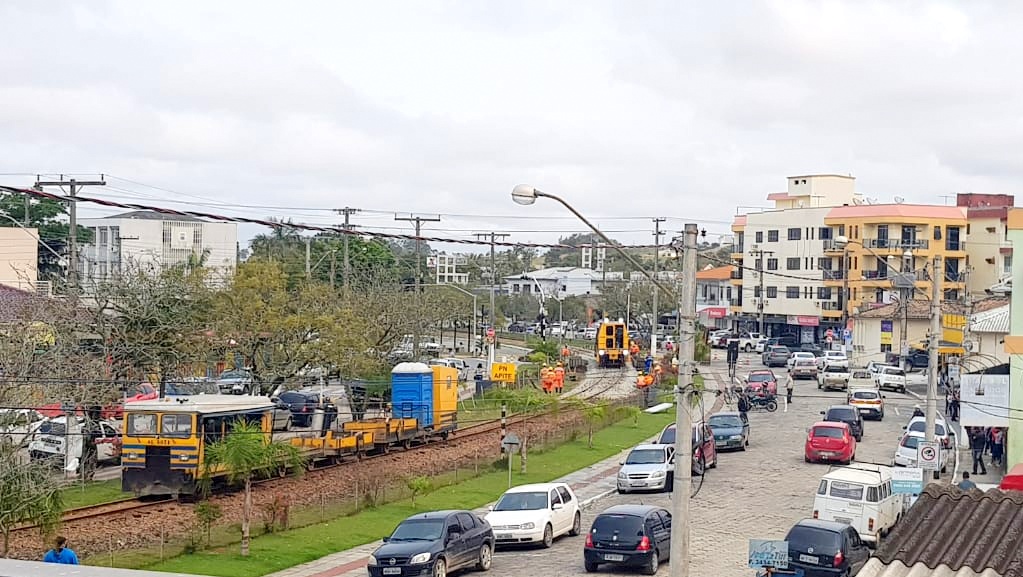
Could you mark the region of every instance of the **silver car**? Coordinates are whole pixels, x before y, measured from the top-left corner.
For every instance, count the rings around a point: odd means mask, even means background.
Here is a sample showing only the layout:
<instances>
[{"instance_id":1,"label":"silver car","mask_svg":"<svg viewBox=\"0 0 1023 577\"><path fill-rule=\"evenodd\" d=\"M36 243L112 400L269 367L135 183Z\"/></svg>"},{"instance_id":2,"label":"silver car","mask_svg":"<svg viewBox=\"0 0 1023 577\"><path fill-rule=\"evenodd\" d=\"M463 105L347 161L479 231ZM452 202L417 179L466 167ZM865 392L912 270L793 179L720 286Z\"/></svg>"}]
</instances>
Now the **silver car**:
<instances>
[{"instance_id":1,"label":"silver car","mask_svg":"<svg viewBox=\"0 0 1023 577\"><path fill-rule=\"evenodd\" d=\"M645 444L636 446L629 454L626 460L622 462L622 466L617 476L617 490L619 494L634 491L659 490L670 490L673 481L674 459L674 446L661 444Z\"/></svg>"}]
</instances>

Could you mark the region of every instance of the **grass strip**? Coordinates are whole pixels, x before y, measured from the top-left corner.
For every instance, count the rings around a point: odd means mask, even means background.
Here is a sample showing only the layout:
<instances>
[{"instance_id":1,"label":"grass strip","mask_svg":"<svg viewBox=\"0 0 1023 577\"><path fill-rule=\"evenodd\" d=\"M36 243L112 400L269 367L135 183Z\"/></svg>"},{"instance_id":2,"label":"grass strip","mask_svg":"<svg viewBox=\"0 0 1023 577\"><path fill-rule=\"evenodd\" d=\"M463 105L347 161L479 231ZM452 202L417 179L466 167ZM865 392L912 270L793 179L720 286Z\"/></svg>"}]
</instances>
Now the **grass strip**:
<instances>
[{"instance_id":1,"label":"grass strip","mask_svg":"<svg viewBox=\"0 0 1023 577\"><path fill-rule=\"evenodd\" d=\"M121 492L121 482L120 478L103 481L97 481L83 484L77 483L62 489L61 493L65 509L72 509L115 502L134 497L131 493Z\"/></svg>"}]
</instances>

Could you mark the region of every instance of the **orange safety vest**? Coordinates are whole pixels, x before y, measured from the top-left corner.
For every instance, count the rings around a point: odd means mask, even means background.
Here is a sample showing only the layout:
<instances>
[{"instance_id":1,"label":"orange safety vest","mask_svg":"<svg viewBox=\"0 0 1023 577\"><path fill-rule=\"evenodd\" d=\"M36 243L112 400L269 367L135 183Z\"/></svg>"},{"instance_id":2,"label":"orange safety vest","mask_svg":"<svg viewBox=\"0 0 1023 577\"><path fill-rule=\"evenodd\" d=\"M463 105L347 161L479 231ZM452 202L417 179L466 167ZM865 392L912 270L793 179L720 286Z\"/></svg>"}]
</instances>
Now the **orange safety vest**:
<instances>
[{"instance_id":1,"label":"orange safety vest","mask_svg":"<svg viewBox=\"0 0 1023 577\"><path fill-rule=\"evenodd\" d=\"M563 386L565 374L565 371L563 367L559 367L554 369L555 379L557 386Z\"/></svg>"},{"instance_id":2,"label":"orange safety vest","mask_svg":"<svg viewBox=\"0 0 1023 577\"><path fill-rule=\"evenodd\" d=\"M545 390L548 390L552 387L554 378L553 373L550 369L541 369L541 375L542 385Z\"/></svg>"},{"instance_id":3,"label":"orange safety vest","mask_svg":"<svg viewBox=\"0 0 1023 577\"><path fill-rule=\"evenodd\" d=\"M648 374L644 376L644 384L647 388L648 387L653 384L653 376L652 376Z\"/></svg>"},{"instance_id":4,"label":"orange safety vest","mask_svg":"<svg viewBox=\"0 0 1023 577\"><path fill-rule=\"evenodd\" d=\"M565 347L566 348L563 348L561 352L561 356L566 358L570 356L571 352L569 348Z\"/></svg>"},{"instance_id":5,"label":"orange safety vest","mask_svg":"<svg viewBox=\"0 0 1023 577\"><path fill-rule=\"evenodd\" d=\"M645 387L646 381L644 375L638 375L636 379L636 384L637 388L643 388Z\"/></svg>"}]
</instances>

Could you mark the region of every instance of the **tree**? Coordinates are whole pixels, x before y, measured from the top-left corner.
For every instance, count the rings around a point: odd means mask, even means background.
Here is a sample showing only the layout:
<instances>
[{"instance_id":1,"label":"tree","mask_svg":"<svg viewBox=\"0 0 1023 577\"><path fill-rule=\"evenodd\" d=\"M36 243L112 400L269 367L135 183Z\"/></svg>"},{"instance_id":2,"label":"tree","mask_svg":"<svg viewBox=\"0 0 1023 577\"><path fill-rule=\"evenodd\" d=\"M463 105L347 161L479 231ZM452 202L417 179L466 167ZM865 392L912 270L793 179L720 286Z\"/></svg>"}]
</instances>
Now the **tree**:
<instances>
[{"instance_id":1,"label":"tree","mask_svg":"<svg viewBox=\"0 0 1023 577\"><path fill-rule=\"evenodd\" d=\"M302 473L303 459L295 446L274 441L269 441L259 425L239 419L233 425L230 432L219 441L208 446L204 454L202 484L207 492L212 482L212 472L223 469L228 471L228 480L232 483L244 483L244 496L241 526L242 535L240 554L246 557L249 553L252 506L251 486L253 481L259 474L277 470L289 470L297 475Z\"/></svg>"},{"instance_id":2,"label":"tree","mask_svg":"<svg viewBox=\"0 0 1023 577\"><path fill-rule=\"evenodd\" d=\"M27 197L21 194L0 192L0 226L7 227L15 226L19 223L28 228L37 228L40 240L37 261L40 280L58 281L64 279L64 265L55 254L66 256L69 225L65 218L67 214L67 205L56 200ZM90 229L79 226L77 234L80 243L92 243L92 233ZM26 219L26 205L28 214Z\"/></svg>"},{"instance_id":3,"label":"tree","mask_svg":"<svg viewBox=\"0 0 1023 577\"><path fill-rule=\"evenodd\" d=\"M607 408L606 404L583 403L582 412L588 426L588 435L587 440L589 449L593 449L593 434L594 428L604 422L607 416Z\"/></svg>"},{"instance_id":4,"label":"tree","mask_svg":"<svg viewBox=\"0 0 1023 577\"><path fill-rule=\"evenodd\" d=\"M430 478L425 476L417 476L406 479L406 487L410 490L411 500L411 504L414 509L415 506L415 498L419 495L429 492L432 487L432 484Z\"/></svg>"},{"instance_id":5,"label":"tree","mask_svg":"<svg viewBox=\"0 0 1023 577\"><path fill-rule=\"evenodd\" d=\"M37 523L44 534L50 532L59 524L65 509L60 490L59 477L53 475L49 463L42 461L19 462L15 447L0 444L0 525L0 533L3 537L2 554L5 558L8 553L10 532L17 526L24 523Z\"/></svg>"}]
</instances>

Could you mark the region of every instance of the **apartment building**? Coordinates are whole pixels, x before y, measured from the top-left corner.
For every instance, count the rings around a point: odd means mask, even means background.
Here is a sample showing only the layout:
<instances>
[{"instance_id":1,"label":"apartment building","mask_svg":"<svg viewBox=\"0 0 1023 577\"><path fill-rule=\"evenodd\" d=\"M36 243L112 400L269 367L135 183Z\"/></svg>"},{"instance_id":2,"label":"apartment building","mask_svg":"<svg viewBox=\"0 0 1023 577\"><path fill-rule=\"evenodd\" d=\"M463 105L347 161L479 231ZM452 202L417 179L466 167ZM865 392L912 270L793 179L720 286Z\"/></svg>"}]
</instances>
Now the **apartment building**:
<instances>
[{"instance_id":1,"label":"apartment building","mask_svg":"<svg viewBox=\"0 0 1023 577\"><path fill-rule=\"evenodd\" d=\"M79 219L80 226L87 227L93 232L95 242L80 249L80 268L84 288L88 290L89 285L113 278L129 263L171 266L188 263L190 259L201 261L210 273L212 283L218 283L232 276L237 264L237 224L208 222L196 218L145 211L136 211L103 218Z\"/></svg>"},{"instance_id":2,"label":"apartment building","mask_svg":"<svg viewBox=\"0 0 1023 577\"><path fill-rule=\"evenodd\" d=\"M1023 382L1023 291L1013 291L1010 298L1010 311L1009 334L1004 337L1004 350L1010 357L1010 375L1009 382L1017 384L1008 388L1008 402L1002 402L1002 406L1008 406L1010 411L1015 411L1017 415L1023 412L1023 386L1017 385ZM1007 429L1007 456L1006 460L1007 470L1017 463L1023 462L1023 427L1015 420ZM1010 208L1007 213L1007 238L1010 243L1023 245L1023 208ZM1012 263L1011 283L1016 286L1023 286L1023 264L1017 260Z\"/></svg>"},{"instance_id":3,"label":"apartment building","mask_svg":"<svg viewBox=\"0 0 1023 577\"><path fill-rule=\"evenodd\" d=\"M824 283L824 248L833 238L831 229L825 225L825 217L836 207L861 203L863 197L855 191L855 180L852 176L830 175L806 175L789 177L787 191L769 194L767 200L774 203L774 208L738 216L732 225L735 241L731 258L738 266L731 274L731 283L734 288L729 310L737 321L737 327L754 330L760 328L768 335L796 334L803 342L819 342L828 328L838 328L841 314L834 314L822 323L823 311L838 310L836 289Z\"/></svg>"},{"instance_id":4,"label":"apartment building","mask_svg":"<svg viewBox=\"0 0 1023 577\"><path fill-rule=\"evenodd\" d=\"M915 299L929 299L933 275L930 269L934 255L942 255L942 269L938 277L946 301L965 300L967 254L966 249L967 213L966 207L901 204L862 204L837 207L830 210L825 218L831 240L824 243L824 253L820 261L825 285L835 300L833 304L823 308L823 316L828 319L841 319L845 315L854 316L858 311L885 305L897 300L898 292L893 287L893 277L899 272L916 271ZM845 236L849 242L841 245L833 239Z\"/></svg>"},{"instance_id":5,"label":"apartment building","mask_svg":"<svg viewBox=\"0 0 1023 577\"><path fill-rule=\"evenodd\" d=\"M0 227L0 285L31 292L37 291L39 238L37 229L31 228L9 227Z\"/></svg>"},{"instance_id":6,"label":"apartment building","mask_svg":"<svg viewBox=\"0 0 1023 577\"><path fill-rule=\"evenodd\" d=\"M957 194L957 206L966 207L968 220L966 237L967 265L967 292L974 297L985 295L985 291L1011 277L1012 267L1012 246L1008 239L1007 219L1008 211L1014 206L1014 196L1002 194L969 194Z\"/></svg>"},{"instance_id":7,"label":"apartment building","mask_svg":"<svg viewBox=\"0 0 1023 577\"><path fill-rule=\"evenodd\" d=\"M464 255L449 255L443 252L436 252L427 258L427 267L434 270L435 283L440 284L452 284L467 285L469 281L469 272L460 272L459 267L465 267L468 263L468 258Z\"/></svg>"},{"instance_id":8,"label":"apartment building","mask_svg":"<svg viewBox=\"0 0 1023 577\"><path fill-rule=\"evenodd\" d=\"M697 293L696 300L697 312L700 322L709 329L728 328L730 323L729 314L729 305L733 292L733 287L730 281L735 267L729 266L709 267L696 272L696 287Z\"/></svg>"}]
</instances>

